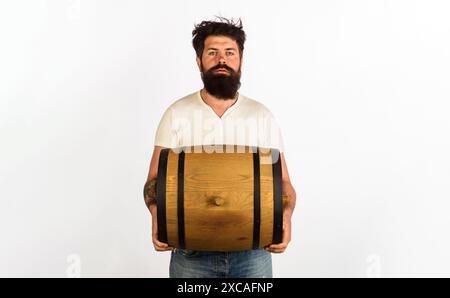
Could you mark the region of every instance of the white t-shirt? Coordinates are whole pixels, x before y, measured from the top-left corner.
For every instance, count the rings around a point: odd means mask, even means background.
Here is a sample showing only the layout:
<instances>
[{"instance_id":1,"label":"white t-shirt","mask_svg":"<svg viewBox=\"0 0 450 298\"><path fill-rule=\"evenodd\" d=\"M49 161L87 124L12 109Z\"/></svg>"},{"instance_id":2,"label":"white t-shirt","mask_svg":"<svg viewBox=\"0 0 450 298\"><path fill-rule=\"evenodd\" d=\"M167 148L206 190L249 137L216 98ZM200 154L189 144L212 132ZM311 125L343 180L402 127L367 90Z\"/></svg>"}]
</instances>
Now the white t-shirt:
<instances>
[{"instance_id":1,"label":"white t-shirt","mask_svg":"<svg viewBox=\"0 0 450 298\"><path fill-rule=\"evenodd\" d=\"M205 103L200 94L200 90L177 100L170 105L164 113L157 128L155 139L155 146L160 146L168 148L176 148L190 146L217 144L239 145L246 146L255 146L265 148L274 148L284 153L284 145L280 129L275 118L268 108L262 104L239 93L237 101L220 117L215 113L211 106Z\"/></svg>"}]
</instances>

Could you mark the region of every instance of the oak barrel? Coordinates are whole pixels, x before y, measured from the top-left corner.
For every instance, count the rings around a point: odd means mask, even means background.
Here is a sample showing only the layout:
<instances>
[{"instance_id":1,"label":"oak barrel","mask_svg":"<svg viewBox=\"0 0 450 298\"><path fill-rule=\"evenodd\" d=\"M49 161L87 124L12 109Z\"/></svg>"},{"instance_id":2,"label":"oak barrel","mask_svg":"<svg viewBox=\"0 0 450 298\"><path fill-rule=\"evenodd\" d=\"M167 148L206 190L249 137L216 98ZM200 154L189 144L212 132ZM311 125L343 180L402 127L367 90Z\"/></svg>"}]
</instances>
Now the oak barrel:
<instances>
[{"instance_id":1,"label":"oak barrel","mask_svg":"<svg viewBox=\"0 0 450 298\"><path fill-rule=\"evenodd\" d=\"M232 145L205 145L177 148L165 148L160 152L157 181L157 206L158 240L177 248L205 251L235 251L261 248L274 243L280 243L282 239L283 209L282 194L282 170L279 149Z\"/></svg>"}]
</instances>

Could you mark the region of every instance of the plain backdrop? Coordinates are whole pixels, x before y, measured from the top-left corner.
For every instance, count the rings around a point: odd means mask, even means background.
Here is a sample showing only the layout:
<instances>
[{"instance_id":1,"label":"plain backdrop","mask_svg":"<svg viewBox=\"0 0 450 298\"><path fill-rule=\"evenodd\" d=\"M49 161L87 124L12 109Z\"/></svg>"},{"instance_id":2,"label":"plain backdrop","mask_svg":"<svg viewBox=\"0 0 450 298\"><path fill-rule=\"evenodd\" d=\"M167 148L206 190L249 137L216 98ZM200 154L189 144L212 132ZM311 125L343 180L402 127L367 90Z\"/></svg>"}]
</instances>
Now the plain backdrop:
<instances>
[{"instance_id":1,"label":"plain backdrop","mask_svg":"<svg viewBox=\"0 0 450 298\"><path fill-rule=\"evenodd\" d=\"M450 176L450 84L450 2L436 0L198 1L76 1L8 1L0 1L0 277L168 277L169 253L156 253L152 247L150 216L142 197L142 188L147 176L156 128L165 109L174 101L203 87L191 43L191 33L195 24L218 15L242 20L248 40L245 44L241 93L265 104L277 118L285 141L287 166L298 197L293 220L293 238L286 253L272 256L275 277L389 277L450 276L449 240Z\"/></svg>"}]
</instances>

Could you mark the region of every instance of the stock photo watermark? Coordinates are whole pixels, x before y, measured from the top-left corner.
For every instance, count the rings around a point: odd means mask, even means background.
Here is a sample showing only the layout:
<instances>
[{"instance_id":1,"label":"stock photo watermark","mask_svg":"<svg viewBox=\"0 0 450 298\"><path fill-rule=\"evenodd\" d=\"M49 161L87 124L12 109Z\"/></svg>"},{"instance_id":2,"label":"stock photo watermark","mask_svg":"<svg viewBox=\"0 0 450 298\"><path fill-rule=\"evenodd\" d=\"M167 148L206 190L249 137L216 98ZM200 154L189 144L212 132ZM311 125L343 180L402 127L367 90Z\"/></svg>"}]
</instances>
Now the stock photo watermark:
<instances>
[{"instance_id":1,"label":"stock photo watermark","mask_svg":"<svg viewBox=\"0 0 450 298\"><path fill-rule=\"evenodd\" d=\"M171 148L177 148L186 147L186 152L190 153L190 144L194 144L193 147L194 153L236 153L246 153L245 146L240 144L253 144L247 147L258 147L264 153L268 153L271 147L281 147L282 139L278 125L271 119L267 117L257 115L251 118L234 118L231 122L226 119L220 121L206 117L203 112L199 110L195 110L188 116L171 111L166 116L170 121L162 124L164 131L171 130L170 139L167 140Z\"/></svg>"},{"instance_id":2,"label":"stock photo watermark","mask_svg":"<svg viewBox=\"0 0 450 298\"><path fill-rule=\"evenodd\" d=\"M81 0L66 0L66 16L69 20L73 21L79 19L81 14Z\"/></svg>"},{"instance_id":3,"label":"stock photo watermark","mask_svg":"<svg viewBox=\"0 0 450 298\"><path fill-rule=\"evenodd\" d=\"M380 278L382 273L381 264L381 259L380 255L376 254L371 254L367 256L366 261L367 266L366 271L366 277L371 278Z\"/></svg>"},{"instance_id":4,"label":"stock photo watermark","mask_svg":"<svg viewBox=\"0 0 450 298\"><path fill-rule=\"evenodd\" d=\"M71 254L67 256L66 260L67 264L66 275L67 278L80 278L81 276L81 257L77 254Z\"/></svg>"}]
</instances>

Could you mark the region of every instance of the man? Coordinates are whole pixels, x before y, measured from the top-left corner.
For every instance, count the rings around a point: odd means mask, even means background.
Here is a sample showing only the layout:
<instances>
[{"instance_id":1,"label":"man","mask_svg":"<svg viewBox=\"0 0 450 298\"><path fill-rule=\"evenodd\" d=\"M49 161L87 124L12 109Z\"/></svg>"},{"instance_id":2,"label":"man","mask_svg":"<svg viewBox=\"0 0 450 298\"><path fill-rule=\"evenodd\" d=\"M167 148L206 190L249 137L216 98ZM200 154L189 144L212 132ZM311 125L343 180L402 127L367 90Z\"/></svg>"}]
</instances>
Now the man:
<instances>
[{"instance_id":1,"label":"man","mask_svg":"<svg viewBox=\"0 0 450 298\"><path fill-rule=\"evenodd\" d=\"M165 112L160 122L156 133L154 149L146 185L144 187L144 196L152 216L153 245L156 251L172 251L170 265L170 277L272 277L272 264L271 253L281 253L285 251L291 239L291 217L296 203L296 194L290 180L284 156L284 147L280 132L273 115L264 105L239 93L242 61L245 38L241 20L237 23L221 17L219 21L205 21L196 26L193 32L193 45L196 52L196 59L204 86L201 90L188 95L174 102ZM287 198L283 208L283 232L282 243L270 245L264 249L260 249L236 252L203 252L173 248L166 243L162 243L157 240L157 212L154 187L157 174L159 154L163 148L175 148L206 144L229 144L255 146L279 149L281 153L283 198Z\"/></svg>"}]
</instances>

